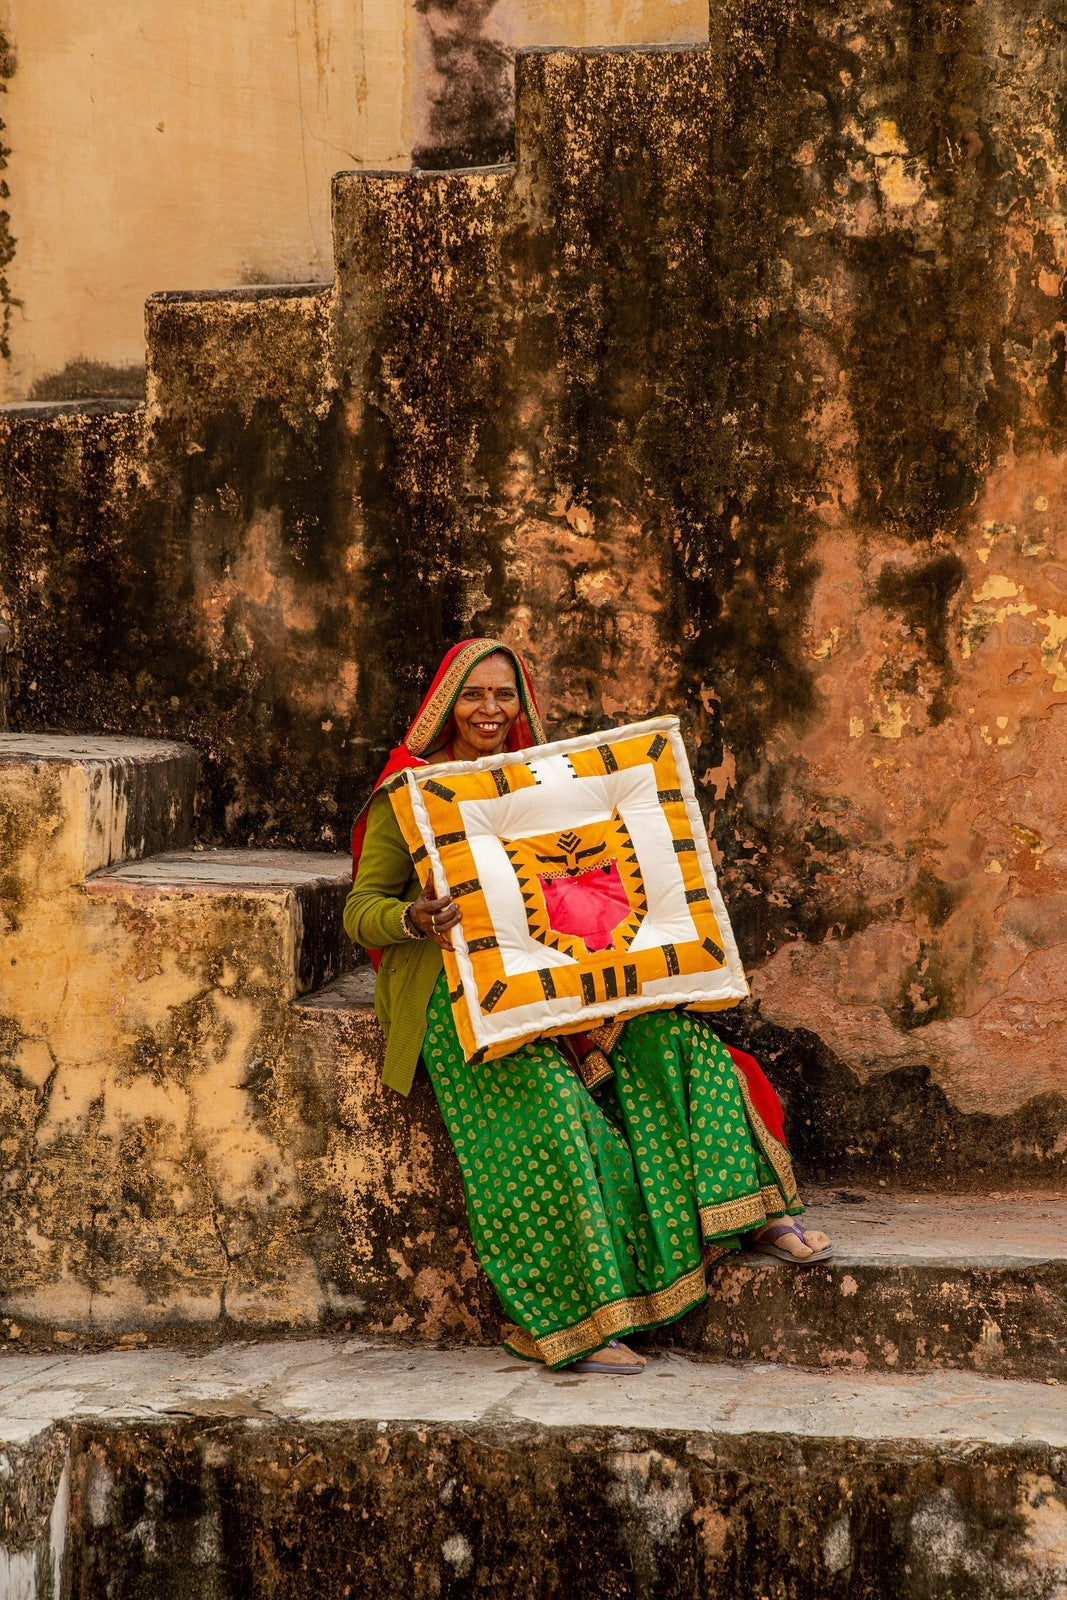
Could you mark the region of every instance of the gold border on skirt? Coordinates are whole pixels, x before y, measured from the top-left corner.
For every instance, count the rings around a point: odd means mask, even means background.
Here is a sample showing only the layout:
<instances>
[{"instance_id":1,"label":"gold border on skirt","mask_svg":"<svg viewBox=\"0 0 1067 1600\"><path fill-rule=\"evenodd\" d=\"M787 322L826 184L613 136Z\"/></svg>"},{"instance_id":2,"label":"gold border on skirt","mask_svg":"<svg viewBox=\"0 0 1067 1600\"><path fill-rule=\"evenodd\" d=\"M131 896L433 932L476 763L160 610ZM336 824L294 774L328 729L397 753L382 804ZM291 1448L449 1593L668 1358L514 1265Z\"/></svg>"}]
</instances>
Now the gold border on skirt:
<instances>
[{"instance_id":1,"label":"gold border on skirt","mask_svg":"<svg viewBox=\"0 0 1067 1600\"><path fill-rule=\"evenodd\" d=\"M528 1359L538 1359L551 1368L560 1365L601 1347L620 1333L637 1330L671 1320L701 1301L706 1293L705 1269L703 1264L684 1275L667 1288L644 1296L630 1297L600 1307L579 1323L537 1339L512 1323L506 1326L503 1343L515 1353Z\"/></svg>"}]
</instances>

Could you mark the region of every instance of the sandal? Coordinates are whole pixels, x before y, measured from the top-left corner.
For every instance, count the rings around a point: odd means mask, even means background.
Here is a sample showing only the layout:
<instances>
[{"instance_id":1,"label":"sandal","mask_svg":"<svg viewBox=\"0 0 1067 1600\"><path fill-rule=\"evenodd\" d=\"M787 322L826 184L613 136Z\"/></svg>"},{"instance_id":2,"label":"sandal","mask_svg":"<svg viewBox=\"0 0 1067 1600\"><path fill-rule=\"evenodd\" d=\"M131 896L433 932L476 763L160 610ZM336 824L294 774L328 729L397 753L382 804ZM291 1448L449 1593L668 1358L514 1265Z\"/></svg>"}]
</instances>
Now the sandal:
<instances>
[{"instance_id":1,"label":"sandal","mask_svg":"<svg viewBox=\"0 0 1067 1600\"><path fill-rule=\"evenodd\" d=\"M794 1222L779 1222L771 1225L757 1235L753 1235L750 1247L755 1253L763 1254L795 1266L807 1266L827 1260L834 1253L832 1243L819 1250L812 1249L808 1256L800 1257L781 1246L778 1241L788 1234L798 1238L803 1245L807 1243L803 1230Z\"/></svg>"},{"instance_id":2,"label":"sandal","mask_svg":"<svg viewBox=\"0 0 1067 1600\"><path fill-rule=\"evenodd\" d=\"M640 1374L644 1369L645 1361L634 1358L629 1362L609 1362L598 1359L598 1352L570 1363L565 1371L585 1375L631 1376ZM604 1348L621 1351L632 1357L632 1353L619 1340L610 1340Z\"/></svg>"}]
</instances>

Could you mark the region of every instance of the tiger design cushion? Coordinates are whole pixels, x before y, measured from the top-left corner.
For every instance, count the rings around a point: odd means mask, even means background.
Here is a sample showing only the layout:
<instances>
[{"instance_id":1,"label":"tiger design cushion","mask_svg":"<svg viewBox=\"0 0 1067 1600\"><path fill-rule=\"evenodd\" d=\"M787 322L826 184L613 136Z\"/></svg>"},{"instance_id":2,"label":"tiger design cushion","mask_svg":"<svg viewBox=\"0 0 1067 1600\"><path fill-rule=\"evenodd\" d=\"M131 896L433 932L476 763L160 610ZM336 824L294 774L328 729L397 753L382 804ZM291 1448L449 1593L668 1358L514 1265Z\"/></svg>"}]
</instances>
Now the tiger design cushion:
<instances>
[{"instance_id":1,"label":"tiger design cushion","mask_svg":"<svg viewBox=\"0 0 1067 1600\"><path fill-rule=\"evenodd\" d=\"M587 1031L605 1020L672 1006L710 1012L734 1005L749 992L719 890L677 719L669 717L471 762L432 764L398 774L386 788L423 883L432 870L437 893L450 892L463 913L444 961L457 1028L468 1061L499 1058L539 1035Z\"/></svg>"}]
</instances>

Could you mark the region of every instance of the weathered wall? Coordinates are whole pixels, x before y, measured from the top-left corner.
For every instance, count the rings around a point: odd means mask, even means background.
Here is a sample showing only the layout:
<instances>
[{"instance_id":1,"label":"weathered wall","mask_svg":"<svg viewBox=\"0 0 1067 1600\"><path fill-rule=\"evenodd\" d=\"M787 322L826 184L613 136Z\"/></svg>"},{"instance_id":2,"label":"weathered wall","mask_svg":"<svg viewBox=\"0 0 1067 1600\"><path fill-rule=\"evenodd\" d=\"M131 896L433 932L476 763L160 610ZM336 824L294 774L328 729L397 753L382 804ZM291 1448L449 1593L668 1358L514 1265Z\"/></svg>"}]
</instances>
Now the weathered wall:
<instances>
[{"instance_id":1,"label":"weathered wall","mask_svg":"<svg viewBox=\"0 0 1067 1600\"><path fill-rule=\"evenodd\" d=\"M443 584L469 573L453 609L526 645L566 727L682 705L714 819L728 893L768 1016L816 1032L857 1071L928 1067L959 1109L1004 1111L1062 1088L1060 1017L1067 992L1056 846L1062 822L1053 796L1065 689L1056 509L1063 493L1060 294L1063 34L1036 8L855 7L850 15L749 5L721 17L714 53L531 57L523 63L517 178L419 189L407 180L341 184L364 253L339 282L363 319L374 318L374 280L395 275L362 369L361 460L384 434L401 494L378 536L432 549ZM390 613L413 615L427 594L422 571L406 595L389 594ZM400 362L415 305L426 358ZM446 414L440 391L464 405L462 424ZM1049 1103L1053 1144L1063 1112Z\"/></svg>"},{"instance_id":2,"label":"weathered wall","mask_svg":"<svg viewBox=\"0 0 1067 1600\"><path fill-rule=\"evenodd\" d=\"M170 288L327 279L330 275L329 184L338 167L407 165L412 142L414 16L403 0L368 0L355 9L339 0L294 8L288 0L221 6L200 0L177 7L113 0L87 8L76 0L6 0L2 19L18 63L6 95L11 225L17 244L10 272L11 293L19 302L0 396L136 393L143 384L144 343L143 304L149 293Z\"/></svg>"},{"instance_id":3,"label":"weathered wall","mask_svg":"<svg viewBox=\"0 0 1067 1600\"><path fill-rule=\"evenodd\" d=\"M1 1337L110 1337L179 1328L347 1325L374 1331L495 1338L501 1314L470 1245L460 1174L426 1078L404 1099L380 1085L381 1034L372 1012L325 987L352 961L339 919L350 876L345 855L190 850L197 762L189 747L148 741L0 734L0 1263Z\"/></svg>"},{"instance_id":4,"label":"weathered wall","mask_svg":"<svg viewBox=\"0 0 1067 1600\"><path fill-rule=\"evenodd\" d=\"M333 297L161 307L146 429L117 478L86 475L100 421L7 419L5 479L28 486L9 519L3 583L21 633L16 719L181 734L208 746L209 823L219 838L338 844L360 794L442 647L460 633L501 628L529 653L561 733L665 709L683 711L743 947L772 1033L752 1035L792 1062L839 1060L851 1095L873 1073L919 1133L922 1114L1015 1116L1010 1137L1053 1165L1063 1160L1063 807L1056 776L1065 717L1063 500L1064 8L1023 4L735 3L718 13L712 50L535 55L521 59L517 171L340 178L334 188L339 272ZM129 568L106 628L92 613L108 540ZM77 637L77 672L49 667L48 643L63 630Z\"/></svg>"},{"instance_id":5,"label":"weathered wall","mask_svg":"<svg viewBox=\"0 0 1067 1600\"><path fill-rule=\"evenodd\" d=\"M513 57L517 45L618 43L707 38L705 0L552 0L459 0L384 0L241 3L220 7L204 0L168 7L145 0L110 0L88 8L78 0L3 0L0 20L0 81L11 74L3 114L10 149L10 229L0 220L0 274L14 234L15 251L6 286L0 277L0 317L10 308L10 358L0 362L0 399L139 394L143 389L144 300L153 291L250 283L319 281L331 277L330 180L339 168L407 168L416 149L423 164L455 164L465 151L510 150L513 120Z\"/></svg>"},{"instance_id":6,"label":"weathered wall","mask_svg":"<svg viewBox=\"0 0 1067 1600\"><path fill-rule=\"evenodd\" d=\"M543 46L585 47L704 42L708 36L708 0L516 0L415 0L418 23L415 38L414 165L430 168L446 168L511 159L514 146L514 62L516 49Z\"/></svg>"},{"instance_id":7,"label":"weathered wall","mask_svg":"<svg viewBox=\"0 0 1067 1600\"><path fill-rule=\"evenodd\" d=\"M640 1600L786 1595L792 1600L861 1595L877 1600L982 1600L994 1593L1043 1600L1063 1586L1064 1452L1037 1444L928 1448L912 1443L569 1426L530 1426L505 1418L471 1424L361 1423L263 1425L269 1411L251 1424L218 1418L114 1428L90 1423L72 1431L70 1536L64 1575L73 1600L91 1600L105 1581L115 1600L132 1600L149 1591L165 1600L242 1593L257 1600L310 1600L323 1594L403 1593L422 1600L473 1593L530 1600L549 1594Z\"/></svg>"},{"instance_id":8,"label":"weathered wall","mask_svg":"<svg viewBox=\"0 0 1067 1600\"><path fill-rule=\"evenodd\" d=\"M291 1047L294 995L337 976L342 953L338 927L346 886L344 857L279 855L245 860L243 873L207 875L205 856L129 877L100 870L189 845L196 757L179 746L90 739L80 751L39 740L28 750L7 738L0 743L0 938L0 1120L4 1181L0 1189L0 1273L5 1309L11 1316L82 1329L209 1321L228 1315L246 1322L314 1323L329 1307L330 1295L317 1269L324 1254L318 1223L323 1182L309 1201L302 1167L322 1159L333 1119L308 1112L311 1072Z\"/></svg>"}]
</instances>

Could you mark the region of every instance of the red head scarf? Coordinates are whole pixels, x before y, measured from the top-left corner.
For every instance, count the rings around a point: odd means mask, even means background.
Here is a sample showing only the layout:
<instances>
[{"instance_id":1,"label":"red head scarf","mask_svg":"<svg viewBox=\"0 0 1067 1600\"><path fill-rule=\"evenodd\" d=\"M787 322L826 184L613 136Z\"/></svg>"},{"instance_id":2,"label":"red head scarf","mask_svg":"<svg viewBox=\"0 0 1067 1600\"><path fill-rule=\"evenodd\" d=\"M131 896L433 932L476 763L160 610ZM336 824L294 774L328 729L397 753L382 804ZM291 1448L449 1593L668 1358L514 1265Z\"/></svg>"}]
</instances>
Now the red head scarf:
<instances>
[{"instance_id":1,"label":"red head scarf","mask_svg":"<svg viewBox=\"0 0 1067 1600\"><path fill-rule=\"evenodd\" d=\"M404 769L424 764L427 757L446 742L451 732L452 710L457 696L468 675L479 662L494 654L504 654L510 659L515 669L520 699L520 711L508 734L506 748L511 751L526 749L545 742L545 735L528 670L518 653L499 640L482 638L464 641L452 648L443 659L424 699L401 744L393 749L354 825L352 833L353 879L357 871L366 833L368 808L374 793L389 776Z\"/></svg>"}]
</instances>

